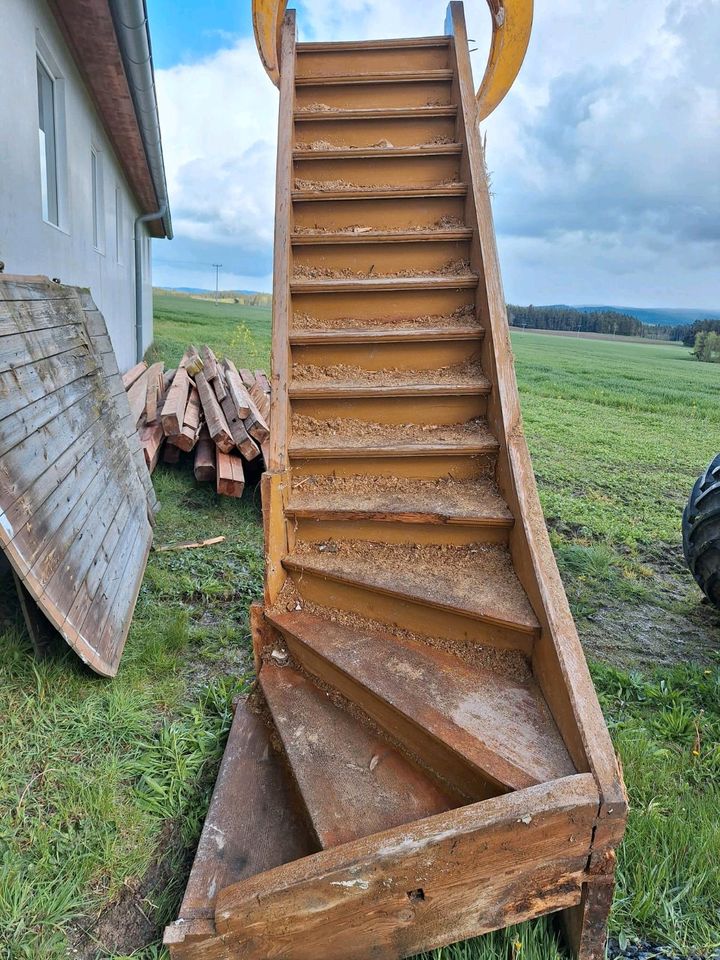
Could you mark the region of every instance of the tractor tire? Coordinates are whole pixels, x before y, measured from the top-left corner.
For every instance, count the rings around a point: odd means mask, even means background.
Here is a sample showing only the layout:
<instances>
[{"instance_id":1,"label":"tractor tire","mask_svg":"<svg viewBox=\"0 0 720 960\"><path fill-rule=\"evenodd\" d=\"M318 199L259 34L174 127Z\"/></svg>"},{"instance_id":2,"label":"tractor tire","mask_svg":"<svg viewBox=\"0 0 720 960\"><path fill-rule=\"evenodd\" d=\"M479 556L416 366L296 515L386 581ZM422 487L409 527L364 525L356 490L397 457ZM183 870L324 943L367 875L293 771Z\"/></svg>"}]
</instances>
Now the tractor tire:
<instances>
[{"instance_id":1,"label":"tractor tire","mask_svg":"<svg viewBox=\"0 0 720 960\"><path fill-rule=\"evenodd\" d=\"M682 526L684 554L690 570L701 589L710 602L720 609L720 453L696 482L683 515Z\"/></svg>"}]
</instances>

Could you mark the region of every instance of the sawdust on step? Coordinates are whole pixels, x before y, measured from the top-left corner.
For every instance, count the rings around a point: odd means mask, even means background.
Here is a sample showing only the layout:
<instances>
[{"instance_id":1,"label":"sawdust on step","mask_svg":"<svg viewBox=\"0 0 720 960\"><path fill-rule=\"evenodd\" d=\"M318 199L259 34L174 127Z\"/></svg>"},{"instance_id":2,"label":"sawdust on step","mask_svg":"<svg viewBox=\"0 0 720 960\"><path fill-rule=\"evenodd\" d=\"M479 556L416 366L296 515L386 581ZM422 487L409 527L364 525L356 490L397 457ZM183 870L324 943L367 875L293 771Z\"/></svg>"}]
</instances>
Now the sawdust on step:
<instances>
[{"instance_id":1,"label":"sawdust on step","mask_svg":"<svg viewBox=\"0 0 720 960\"><path fill-rule=\"evenodd\" d=\"M485 420L475 419L461 423L444 425L379 423L351 418L337 418L321 420L295 413L292 420L292 441L300 444L321 447L354 447L361 444L384 446L412 443L423 444L457 444L488 441L493 439Z\"/></svg>"},{"instance_id":2,"label":"sawdust on step","mask_svg":"<svg viewBox=\"0 0 720 960\"><path fill-rule=\"evenodd\" d=\"M315 152L343 150L392 149L406 149L418 147L450 145L456 142L452 137L436 137L429 140L407 145L398 146L386 139L381 139L369 145L335 143L322 139L306 142L299 142L295 144L295 150L299 152Z\"/></svg>"},{"instance_id":3,"label":"sawdust on step","mask_svg":"<svg viewBox=\"0 0 720 960\"><path fill-rule=\"evenodd\" d=\"M340 567L345 575L370 576L372 581L380 580L431 602L451 603L454 608L467 610L507 622L533 623L534 615L526 595L517 579L509 552L506 547L481 542L469 544L388 543L356 540L329 540L322 542L297 542L292 557L300 562L305 560L316 569L331 571Z\"/></svg>"},{"instance_id":4,"label":"sawdust on step","mask_svg":"<svg viewBox=\"0 0 720 960\"><path fill-rule=\"evenodd\" d=\"M397 386L421 384L431 384L480 385L486 382L481 365L477 360L464 362L430 369L412 369L386 368L374 370L348 364L317 365L297 363L293 365L292 380L298 383L347 383L371 386Z\"/></svg>"},{"instance_id":5,"label":"sawdust on step","mask_svg":"<svg viewBox=\"0 0 720 960\"><path fill-rule=\"evenodd\" d=\"M487 516L511 518L511 514L492 477L485 477L469 480L459 480L450 477L436 478L411 478L399 476L352 475L318 475L293 476L291 502L294 507L315 506L319 501L324 509L341 509L390 511L398 510L404 513L439 513L456 516Z\"/></svg>"},{"instance_id":6,"label":"sawdust on step","mask_svg":"<svg viewBox=\"0 0 720 960\"><path fill-rule=\"evenodd\" d=\"M295 313L293 317L293 330L324 330L357 329L394 330L440 327L464 327L476 325L480 329L475 306L471 304L466 304L447 315L431 315L395 317L353 318L319 318L303 313Z\"/></svg>"},{"instance_id":7,"label":"sawdust on step","mask_svg":"<svg viewBox=\"0 0 720 960\"><path fill-rule=\"evenodd\" d=\"M399 190L415 188L417 185L413 183L403 184L383 183L365 184L359 184L342 179L322 180L303 178L294 178L294 189L298 191L311 192L342 191L352 191L372 193L378 190ZM441 180L434 184L424 184L427 189L443 186L451 186L461 182L455 177Z\"/></svg>"},{"instance_id":8,"label":"sawdust on step","mask_svg":"<svg viewBox=\"0 0 720 960\"><path fill-rule=\"evenodd\" d=\"M421 634L365 617L353 612L319 605L302 597L298 591L294 581L288 576L271 609L271 613L303 612L342 626L360 631L375 631L391 635L401 640L423 644L456 656L467 665L496 673L500 676L523 683L529 682L532 678L531 666L527 657L520 651L499 649L470 639L464 641L447 639L431 635Z\"/></svg>"},{"instance_id":9,"label":"sawdust on step","mask_svg":"<svg viewBox=\"0 0 720 960\"><path fill-rule=\"evenodd\" d=\"M422 233L464 229L465 225L461 218L448 216L439 219L432 224L413 224L405 226L393 226L380 228L359 224L350 224L346 226L329 230L318 226L308 227L294 227L294 233L300 235L325 236L339 234L345 235L352 234L363 235L377 233L389 234Z\"/></svg>"},{"instance_id":10,"label":"sawdust on step","mask_svg":"<svg viewBox=\"0 0 720 960\"><path fill-rule=\"evenodd\" d=\"M334 268L318 267L307 264L299 264L294 267L294 279L348 279L378 277L387 278L417 278L442 276L447 277L468 277L477 275L470 269L470 263L466 260L454 260L432 270L411 268L393 271L385 271L381 268L376 269L374 264L367 271L358 271L347 268Z\"/></svg>"}]
</instances>

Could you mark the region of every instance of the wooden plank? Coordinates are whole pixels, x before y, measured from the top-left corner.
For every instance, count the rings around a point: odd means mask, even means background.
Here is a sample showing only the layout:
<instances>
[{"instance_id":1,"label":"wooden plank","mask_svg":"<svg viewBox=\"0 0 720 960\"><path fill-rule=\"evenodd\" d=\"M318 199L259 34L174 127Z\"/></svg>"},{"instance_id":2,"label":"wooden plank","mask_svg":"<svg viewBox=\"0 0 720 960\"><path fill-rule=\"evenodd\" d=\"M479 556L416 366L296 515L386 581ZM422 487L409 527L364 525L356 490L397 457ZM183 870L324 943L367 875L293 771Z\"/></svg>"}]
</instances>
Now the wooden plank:
<instances>
[{"instance_id":1,"label":"wooden plank","mask_svg":"<svg viewBox=\"0 0 720 960\"><path fill-rule=\"evenodd\" d=\"M97 369L96 360L83 348L76 350L71 350L43 361L18 367L0 374L0 421L10 415L15 415L27 405L58 389L90 375Z\"/></svg>"},{"instance_id":2,"label":"wooden plank","mask_svg":"<svg viewBox=\"0 0 720 960\"><path fill-rule=\"evenodd\" d=\"M194 474L196 479L200 482L214 482L216 477L215 452L215 446L211 439L207 436L199 439L196 449L194 464Z\"/></svg>"},{"instance_id":3,"label":"wooden plank","mask_svg":"<svg viewBox=\"0 0 720 960\"><path fill-rule=\"evenodd\" d=\"M148 385L150 377L150 371L148 370L141 375L130 388L128 392L128 401L135 424L138 424L144 418L146 407L148 391Z\"/></svg>"},{"instance_id":4,"label":"wooden plank","mask_svg":"<svg viewBox=\"0 0 720 960\"><path fill-rule=\"evenodd\" d=\"M241 498L244 488L244 479L241 462L239 456L226 453L216 446L216 493L237 498Z\"/></svg>"},{"instance_id":5,"label":"wooden plank","mask_svg":"<svg viewBox=\"0 0 720 960\"><path fill-rule=\"evenodd\" d=\"M217 369L217 374L212 383L213 388L218 401L222 404L227 395L227 390L225 378L222 368L218 366Z\"/></svg>"},{"instance_id":6,"label":"wooden plank","mask_svg":"<svg viewBox=\"0 0 720 960\"><path fill-rule=\"evenodd\" d=\"M194 430L199 430L201 419L201 406L197 387L193 384L191 386L183 421L183 425Z\"/></svg>"},{"instance_id":7,"label":"wooden plank","mask_svg":"<svg viewBox=\"0 0 720 960\"><path fill-rule=\"evenodd\" d=\"M146 423L153 424L158 420L158 408L162 401L163 387L163 380L164 362L159 362L149 367L147 375L147 392L145 412L146 416Z\"/></svg>"},{"instance_id":8,"label":"wooden plank","mask_svg":"<svg viewBox=\"0 0 720 960\"><path fill-rule=\"evenodd\" d=\"M243 701L237 707L211 801L180 910L180 928L189 920L213 917L216 893L233 883L305 856L316 849L303 820L291 781L281 757L273 747L270 732L262 718Z\"/></svg>"},{"instance_id":9,"label":"wooden plank","mask_svg":"<svg viewBox=\"0 0 720 960\"><path fill-rule=\"evenodd\" d=\"M270 383L264 371L256 369L255 374L256 383L265 394L270 398L271 392Z\"/></svg>"},{"instance_id":10,"label":"wooden plank","mask_svg":"<svg viewBox=\"0 0 720 960\"><path fill-rule=\"evenodd\" d=\"M214 353L208 345L203 345L201 349L201 354L204 364L203 371L208 382L214 381L218 375L218 364Z\"/></svg>"},{"instance_id":11,"label":"wooden plank","mask_svg":"<svg viewBox=\"0 0 720 960\"><path fill-rule=\"evenodd\" d=\"M62 414L72 415L73 410L84 413L88 406L81 402L88 397L97 405L96 385L88 378L82 378L64 386L52 393L43 396L19 410L17 416L10 416L3 421L3 428L0 432L0 458L15 446L27 438L32 436Z\"/></svg>"},{"instance_id":12,"label":"wooden plank","mask_svg":"<svg viewBox=\"0 0 720 960\"><path fill-rule=\"evenodd\" d=\"M228 393L220 404L224 413L228 427L232 435L235 445L245 458L246 460L251 461L259 455L259 448L256 443L249 435L246 430L244 421L238 418L235 405Z\"/></svg>"},{"instance_id":13,"label":"wooden plank","mask_svg":"<svg viewBox=\"0 0 720 960\"><path fill-rule=\"evenodd\" d=\"M238 371L242 381L248 390L254 385L255 380L254 376L250 370L246 368L240 368Z\"/></svg>"},{"instance_id":14,"label":"wooden plank","mask_svg":"<svg viewBox=\"0 0 720 960\"><path fill-rule=\"evenodd\" d=\"M235 443L222 410L213 391L202 372L196 375L195 380L209 433L214 442L223 453L227 453L234 448Z\"/></svg>"},{"instance_id":15,"label":"wooden plank","mask_svg":"<svg viewBox=\"0 0 720 960\"><path fill-rule=\"evenodd\" d=\"M178 435L183 427L185 411L191 384L190 379L183 365L179 366L169 390L161 412L161 420L166 436Z\"/></svg>"},{"instance_id":16,"label":"wooden plank","mask_svg":"<svg viewBox=\"0 0 720 960\"><path fill-rule=\"evenodd\" d=\"M153 472L158 462L165 436L162 424L158 423L152 423L143 427L140 432L140 439L149 473Z\"/></svg>"},{"instance_id":17,"label":"wooden plank","mask_svg":"<svg viewBox=\"0 0 720 960\"><path fill-rule=\"evenodd\" d=\"M60 327L10 335L0 338L0 373L22 365L48 359L69 350L88 349L87 339L83 329L76 324L70 324Z\"/></svg>"},{"instance_id":18,"label":"wooden plank","mask_svg":"<svg viewBox=\"0 0 720 960\"><path fill-rule=\"evenodd\" d=\"M14 569L12 569L12 575L26 628L30 637L35 656L40 660L48 655L54 641L58 634L47 619L43 616L33 598Z\"/></svg>"},{"instance_id":19,"label":"wooden plank","mask_svg":"<svg viewBox=\"0 0 720 960\"><path fill-rule=\"evenodd\" d=\"M281 955L286 960L315 960L320 956L341 957L345 960L365 960L369 956L392 960L577 903L597 808L598 794L592 776L579 775L437 815L411 825L328 850L223 889L217 897L215 917L217 936L202 944L195 957L211 960L235 953L249 960Z\"/></svg>"},{"instance_id":20,"label":"wooden plank","mask_svg":"<svg viewBox=\"0 0 720 960\"><path fill-rule=\"evenodd\" d=\"M78 297L76 288L51 282L49 277L42 275L25 275L3 274L0 278L0 301L54 300L59 301Z\"/></svg>"},{"instance_id":21,"label":"wooden plank","mask_svg":"<svg viewBox=\"0 0 720 960\"><path fill-rule=\"evenodd\" d=\"M249 393L232 361L226 358L224 361L224 372L226 389L236 413L235 414L237 419L244 420L249 416L251 407Z\"/></svg>"},{"instance_id":22,"label":"wooden plank","mask_svg":"<svg viewBox=\"0 0 720 960\"><path fill-rule=\"evenodd\" d=\"M269 663L262 667L259 679L264 696L270 708L291 770L315 835L324 849L397 827L462 805L463 799L438 785L364 724L334 704L324 691L290 666L277 667Z\"/></svg>"},{"instance_id":23,"label":"wooden plank","mask_svg":"<svg viewBox=\"0 0 720 960\"><path fill-rule=\"evenodd\" d=\"M122 378L123 385L127 391L148 368L148 365L145 361L141 361L123 374Z\"/></svg>"}]
</instances>

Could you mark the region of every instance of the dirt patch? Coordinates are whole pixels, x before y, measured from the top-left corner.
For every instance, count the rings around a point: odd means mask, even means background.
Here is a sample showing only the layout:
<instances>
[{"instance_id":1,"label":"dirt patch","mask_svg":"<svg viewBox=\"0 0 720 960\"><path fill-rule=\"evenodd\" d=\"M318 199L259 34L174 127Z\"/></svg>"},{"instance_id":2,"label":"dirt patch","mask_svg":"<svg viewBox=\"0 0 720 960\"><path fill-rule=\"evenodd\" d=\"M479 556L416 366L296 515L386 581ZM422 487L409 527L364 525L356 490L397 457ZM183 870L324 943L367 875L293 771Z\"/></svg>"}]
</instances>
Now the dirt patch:
<instances>
[{"instance_id":1,"label":"dirt patch","mask_svg":"<svg viewBox=\"0 0 720 960\"><path fill-rule=\"evenodd\" d=\"M652 570L653 599L639 603L630 601L613 601L593 615L578 622L578 630L584 647L588 655L628 670L686 663L709 664L715 662L720 654L720 612L704 600L686 567L679 544L658 544L643 560Z\"/></svg>"},{"instance_id":2,"label":"dirt patch","mask_svg":"<svg viewBox=\"0 0 720 960\"><path fill-rule=\"evenodd\" d=\"M481 385L486 382L480 362L466 361L466 362L432 369L414 370L391 368L372 370L353 365L337 364L323 366L312 364L294 364L292 376L294 383L347 383L371 386L376 385L395 386L425 384Z\"/></svg>"},{"instance_id":3,"label":"dirt patch","mask_svg":"<svg viewBox=\"0 0 720 960\"><path fill-rule=\"evenodd\" d=\"M158 850L167 851L160 859L152 863L144 878L134 883L127 883L120 895L103 910L98 917L84 918L74 924L70 931L70 955L78 960L99 960L105 956L128 955L162 938L163 922L159 917L156 902L171 884L177 884L179 897L193 857L181 844L179 824L169 823L164 828L158 842Z\"/></svg>"},{"instance_id":4,"label":"dirt patch","mask_svg":"<svg viewBox=\"0 0 720 960\"><path fill-rule=\"evenodd\" d=\"M475 306L471 303L456 309L451 315L427 315L396 318L392 317L363 318L361 322L356 318L334 318L320 319L307 314L296 313L293 317L293 330L300 330L372 329L373 330L390 329L394 331L427 327L460 327L477 326L478 330L483 329L477 319Z\"/></svg>"}]
</instances>

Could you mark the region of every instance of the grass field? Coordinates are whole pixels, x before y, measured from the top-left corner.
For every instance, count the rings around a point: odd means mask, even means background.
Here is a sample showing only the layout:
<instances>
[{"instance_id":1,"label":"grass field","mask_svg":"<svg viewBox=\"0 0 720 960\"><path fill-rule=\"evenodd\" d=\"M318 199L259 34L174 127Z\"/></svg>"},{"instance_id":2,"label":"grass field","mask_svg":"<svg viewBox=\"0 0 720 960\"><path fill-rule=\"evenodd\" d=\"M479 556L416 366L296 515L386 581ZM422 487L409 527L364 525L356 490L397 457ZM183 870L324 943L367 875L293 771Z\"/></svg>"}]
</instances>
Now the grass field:
<instances>
[{"instance_id":1,"label":"grass field","mask_svg":"<svg viewBox=\"0 0 720 960\"><path fill-rule=\"evenodd\" d=\"M206 551L152 554L119 676L110 683L91 675L61 645L47 662L35 663L7 580L0 612L0 708L4 717L0 769L0 957L9 960L160 958L159 931L176 913L230 720L230 700L251 682L247 605L262 592L262 540L258 495L250 489L240 503L220 499L206 486L197 486L188 469L159 467L153 478L162 506L155 535L159 543L223 533L227 542ZM616 746L624 762L632 809L627 839L622 847L612 925L616 937L640 936L707 953L720 944L720 878L716 867L720 840L720 621L705 607L679 559L679 514L695 475L720 447L719 368L691 362L683 348L518 334L513 339L527 431L553 542ZM156 342L151 353L173 364L189 341L208 343L249 365L266 365L269 348L269 311L163 295L156 300ZM543 921L432 954L427 960L553 960L562 956L551 923Z\"/></svg>"}]
</instances>

